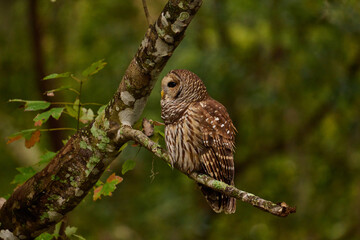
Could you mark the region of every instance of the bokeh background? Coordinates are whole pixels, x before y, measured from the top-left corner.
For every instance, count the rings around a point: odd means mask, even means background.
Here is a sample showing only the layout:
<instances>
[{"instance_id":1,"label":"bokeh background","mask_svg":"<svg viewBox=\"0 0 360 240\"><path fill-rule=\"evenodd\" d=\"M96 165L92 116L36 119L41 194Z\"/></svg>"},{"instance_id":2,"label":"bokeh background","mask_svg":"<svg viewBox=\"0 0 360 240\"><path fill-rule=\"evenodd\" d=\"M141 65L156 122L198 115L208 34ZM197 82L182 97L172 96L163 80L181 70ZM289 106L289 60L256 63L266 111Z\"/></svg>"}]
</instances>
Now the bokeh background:
<instances>
[{"instance_id":1,"label":"bokeh background","mask_svg":"<svg viewBox=\"0 0 360 240\"><path fill-rule=\"evenodd\" d=\"M107 175L114 171L121 176L121 164L129 158L137 162L135 169L125 174L124 179L112 196L94 202L90 195L67 217L68 224L78 228L78 234L88 239L293 239L360 239L360 49L360 1L353 0L206 0L190 26L185 38L168 63L160 78L174 68L186 68L198 74L204 81L211 96L224 104L238 129L236 149L236 186L275 202L284 201L297 207L297 213L285 218L276 217L241 202L237 202L237 211L234 215L213 214L195 184L185 176L138 147L128 147L112 165ZM16 173L16 167L35 165L43 151L61 148L61 140L72 132L57 132L51 135L43 134L40 144L31 149L25 149L23 140L6 145L6 136L23 129L32 128L35 113L22 111L17 104L6 102L11 98L34 99L47 98L41 92L65 84L67 80L39 81L44 75L69 71L79 75L91 63L104 58L108 66L84 85L82 99L86 102L106 103L115 91L126 68L137 49L147 28L141 1L37 0L0 0L0 197L10 193L16 185L10 184ZM160 121L159 81L150 98L143 116ZM156 18L166 1L162 0L147 0L152 20ZM64 115L59 121L51 122L47 127L76 127L76 123ZM53 99L73 102L75 95L70 92L56 95Z\"/></svg>"}]
</instances>

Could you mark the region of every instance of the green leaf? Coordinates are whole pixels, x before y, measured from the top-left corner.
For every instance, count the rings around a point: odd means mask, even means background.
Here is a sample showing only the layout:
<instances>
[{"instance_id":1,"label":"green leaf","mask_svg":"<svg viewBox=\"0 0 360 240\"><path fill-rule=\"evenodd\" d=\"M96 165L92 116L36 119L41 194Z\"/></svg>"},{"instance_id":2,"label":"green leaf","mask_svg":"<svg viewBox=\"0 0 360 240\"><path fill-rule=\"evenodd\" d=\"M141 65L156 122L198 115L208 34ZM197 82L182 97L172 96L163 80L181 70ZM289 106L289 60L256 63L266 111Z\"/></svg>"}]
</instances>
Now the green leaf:
<instances>
[{"instance_id":1,"label":"green leaf","mask_svg":"<svg viewBox=\"0 0 360 240\"><path fill-rule=\"evenodd\" d=\"M8 101L11 102L24 102L25 104L25 111L33 111L42 110L48 108L50 106L50 102L42 101L34 101L18 99L12 99Z\"/></svg>"},{"instance_id":2,"label":"green leaf","mask_svg":"<svg viewBox=\"0 0 360 240\"><path fill-rule=\"evenodd\" d=\"M154 134L151 138L154 142L158 143L160 139L163 140L165 139L165 135L163 129L164 129L163 126L155 126L154 129Z\"/></svg>"},{"instance_id":3,"label":"green leaf","mask_svg":"<svg viewBox=\"0 0 360 240\"><path fill-rule=\"evenodd\" d=\"M28 130L23 130L19 132L13 134L8 137L9 139L13 138L17 136L21 136L25 138L26 140L30 140L33 133L34 132L38 129L26 129Z\"/></svg>"},{"instance_id":4,"label":"green leaf","mask_svg":"<svg viewBox=\"0 0 360 240\"><path fill-rule=\"evenodd\" d=\"M142 126L143 119L141 117L133 126L134 129L141 130Z\"/></svg>"},{"instance_id":5,"label":"green leaf","mask_svg":"<svg viewBox=\"0 0 360 240\"><path fill-rule=\"evenodd\" d=\"M122 166L122 173L123 175L127 172L133 169L134 169L134 168L136 164L137 163L133 160L130 159L126 160Z\"/></svg>"},{"instance_id":6,"label":"green leaf","mask_svg":"<svg viewBox=\"0 0 360 240\"><path fill-rule=\"evenodd\" d=\"M61 108L53 108L50 110L49 111L51 112L51 116L55 119L58 120L60 117L64 109L63 107Z\"/></svg>"},{"instance_id":7,"label":"green leaf","mask_svg":"<svg viewBox=\"0 0 360 240\"><path fill-rule=\"evenodd\" d=\"M68 138L61 140L64 146L65 145L66 145L69 140L70 140L71 136L68 136Z\"/></svg>"},{"instance_id":8,"label":"green leaf","mask_svg":"<svg viewBox=\"0 0 360 240\"><path fill-rule=\"evenodd\" d=\"M66 105L65 107L67 111L68 114L72 117L76 119L77 119L78 113L79 106L78 108L79 103L79 99L76 99L74 103L72 104L74 105Z\"/></svg>"},{"instance_id":9,"label":"green leaf","mask_svg":"<svg viewBox=\"0 0 360 240\"><path fill-rule=\"evenodd\" d=\"M77 229L78 228L74 227L67 226L65 230L65 233L67 237L69 237L76 233Z\"/></svg>"},{"instance_id":10,"label":"green leaf","mask_svg":"<svg viewBox=\"0 0 360 240\"><path fill-rule=\"evenodd\" d=\"M160 136L163 140L165 137L165 135L163 129L165 128L161 127L155 127L154 130L154 134L156 134L160 135L159 138Z\"/></svg>"},{"instance_id":11,"label":"green leaf","mask_svg":"<svg viewBox=\"0 0 360 240\"><path fill-rule=\"evenodd\" d=\"M28 130L24 130L11 135L8 138L7 144L11 143L17 140L21 139L21 137L24 137L25 139L25 145L27 148L31 148L33 146L38 142L39 142L41 134L39 130L35 129L26 129Z\"/></svg>"},{"instance_id":12,"label":"green leaf","mask_svg":"<svg viewBox=\"0 0 360 240\"><path fill-rule=\"evenodd\" d=\"M62 78L68 77L72 74L70 72L66 72L64 73L59 73L61 74L55 73L51 74L43 78L43 80L47 80L51 79Z\"/></svg>"},{"instance_id":13,"label":"green leaf","mask_svg":"<svg viewBox=\"0 0 360 240\"><path fill-rule=\"evenodd\" d=\"M25 111L33 111L42 110L48 108L50 106L50 102L42 101L27 101L25 105Z\"/></svg>"},{"instance_id":14,"label":"green leaf","mask_svg":"<svg viewBox=\"0 0 360 240\"><path fill-rule=\"evenodd\" d=\"M60 231L61 225L64 223L61 221L59 222L55 225L55 227L54 231L52 235L53 235L53 238L54 236L56 240L60 235L60 233L59 235Z\"/></svg>"},{"instance_id":15,"label":"green leaf","mask_svg":"<svg viewBox=\"0 0 360 240\"><path fill-rule=\"evenodd\" d=\"M163 131L158 131L158 133L163 137L161 138L165 139L165 135Z\"/></svg>"},{"instance_id":16,"label":"green leaf","mask_svg":"<svg viewBox=\"0 0 360 240\"><path fill-rule=\"evenodd\" d=\"M54 236L51 234L44 232L46 233L43 233L34 239L37 240L51 240Z\"/></svg>"},{"instance_id":17,"label":"green leaf","mask_svg":"<svg viewBox=\"0 0 360 240\"><path fill-rule=\"evenodd\" d=\"M52 108L49 110L45 112L39 114L32 120L36 122L41 121L42 123L46 122L49 118L51 115L54 119L58 120L60 117L64 109L64 107L60 108Z\"/></svg>"},{"instance_id":18,"label":"green leaf","mask_svg":"<svg viewBox=\"0 0 360 240\"><path fill-rule=\"evenodd\" d=\"M78 113L80 100L77 98L72 106L75 112Z\"/></svg>"},{"instance_id":19,"label":"green leaf","mask_svg":"<svg viewBox=\"0 0 360 240\"><path fill-rule=\"evenodd\" d=\"M81 240L87 240L85 238L79 235L75 234L72 235L75 237L76 237Z\"/></svg>"},{"instance_id":20,"label":"green leaf","mask_svg":"<svg viewBox=\"0 0 360 240\"><path fill-rule=\"evenodd\" d=\"M125 149L128 145L128 141L127 143L123 144L118 151L119 153Z\"/></svg>"},{"instance_id":21,"label":"green leaf","mask_svg":"<svg viewBox=\"0 0 360 240\"><path fill-rule=\"evenodd\" d=\"M95 116L92 109L89 108L89 109L82 107L81 106L80 117L79 121L83 123L88 123L88 122L93 120ZM78 119L79 100L80 99L76 99L73 105L67 105L65 106L68 114L72 117L76 119Z\"/></svg>"},{"instance_id":22,"label":"green leaf","mask_svg":"<svg viewBox=\"0 0 360 240\"><path fill-rule=\"evenodd\" d=\"M102 191L102 195L107 196L111 196L112 194L112 192L114 192L116 188L116 185L120 182L116 181L111 181L113 182L105 182L105 184L103 186Z\"/></svg>"},{"instance_id":23,"label":"green leaf","mask_svg":"<svg viewBox=\"0 0 360 240\"><path fill-rule=\"evenodd\" d=\"M95 185L95 187L98 187L104 184L101 180L98 180Z\"/></svg>"},{"instance_id":24,"label":"green leaf","mask_svg":"<svg viewBox=\"0 0 360 240\"><path fill-rule=\"evenodd\" d=\"M47 151L46 153L41 156L40 155L40 160L38 164L40 165L49 163L57 154L59 152L55 152Z\"/></svg>"},{"instance_id":25,"label":"green leaf","mask_svg":"<svg viewBox=\"0 0 360 240\"><path fill-rule=\"evenodd\" d=\"M100 115L105 109L107 105L103 105L98 109L97 114L98 115Z\"/></svg>"},{"instance_id":26,"label":"green leaf","mask_svg":"<svg viewBox=\"0 0 360 240\"><path fill-rule=\"evenodd\" d=\"M81 108L80 117L79 121L85 124L85 123L89 123L88 122L93 120L94 118L94 114L92 110L92 109Z\"/></svg>"},{"instance_id":27,"label":"green leaf","mask_svg":"<svg viewBox=\"0 0 360 240\"><path fill-rule=\"evenodd\" d=\"M83 71L82 74L84 77L88 77L93 75L100 71L100 70L104 68L107 63L103 61L105 60L103 59L101 60L100 60L91 64L88 68Z\"/></svg>"},{"instance_id":28,"label":"green leaf","mask_svg":"<svg viewBox=\"0 0 360 240\"><path fill-rule=\"evenodd\" d=\"M25 111L33 111L42 110L48 108L50 105L50 103L45 101L27 101L25 104Z\"/></svg>"},{"instance_id":29,"label":"green leaf","mask_svg":"<svg viewBox=\"0 0 360 240\"><path fill-rule=\"evenodd\" d=\"M77 113L71 105L66 105L65 107L68 114L72 117L76 119L77 119Z\"/></svg>"},{"instance_id":30,"label":"green leaf","mask_svg":"<svg viewBox=\"0 0 360 240\"><path fill-rule=\"evenodd\" d=\"M36 174L36 171L32 168L34 167L23 167L19 168L16 168L16 170L20 173L16 175L11 183L14 184L20 185L27 181L30 178L35 174Z\"/></svg>"},{"instance_id":31,"label":"green leaf","mask_svg":"<svg viewBox=\"0 0 360 240\"><path fill-rule=\"evenodd\" d=\"M160 138L162 138L160 134L156 132L153 134L154 135L150 137L151 140L157 143L159 142Z\"/></svg>"},{"instance_id":32,"label":"green leaf","mask_svg":"<svg viewBox=\"0 0 360 240\"><path fill-rule=\"evenodd\" d=\"M111 196L113 191L116 189L116 185L120 183L123 179L119 176L116 176L114 172L113 174L110 175L104 184L94 189L94 193L93 198L94 201L101 198L101 196Z\"/></svg>"}]
</instances>

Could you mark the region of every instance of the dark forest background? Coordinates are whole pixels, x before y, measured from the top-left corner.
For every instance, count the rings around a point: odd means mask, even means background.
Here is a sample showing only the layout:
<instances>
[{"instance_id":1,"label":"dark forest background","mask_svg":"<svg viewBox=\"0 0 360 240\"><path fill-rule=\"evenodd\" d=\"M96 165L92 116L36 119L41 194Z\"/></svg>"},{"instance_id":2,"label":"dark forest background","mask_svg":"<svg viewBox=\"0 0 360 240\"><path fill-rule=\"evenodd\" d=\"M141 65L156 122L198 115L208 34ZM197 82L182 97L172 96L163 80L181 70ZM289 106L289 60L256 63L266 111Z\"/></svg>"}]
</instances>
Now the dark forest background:
<instances>
[{"instance_id":1,"label":"dark forest background","mask_svg":"<svg viewBox=\"0 0 360 240\"><path fill-rule=\"evenodd\" d=\"M129 146L111 166L111 170L121 175L121 164L129 158L136 162L135 169L126 173L113 196L93 202L91 194L66 218L69 225L78 227L78 233L88 239L279 239L360 239L360 2L356 0L258 0L206 0L188 30L185 38L168 63L160 78L172 69L185 68L197 73L204 81L211 96L225 105L238 131L236 149L236 187L276 202L284 201L297 207L297 213L285 218L276 217L241 202L237 202L237 211L234 215L213 214L193 181L154 157L144 149ZM102 1L71 0L0 0L0 146L0 197L11 193L16 185L10 183L17 173L16 167L35 165L46 150L56 151L62 145L61 140L73 132L56 132L50 135L43 133L40 144L31 149L26 149L23 140L6 145L6 137L15 132L33 127L34 112L24 112L8 100L13 98L32 99L46 99L44 91L66 84L66 80L40 81L43 76L55 72L69 72L79 73L91 63L104 58L108 65L84 85L82 98L83 102L95 102L106 104L116 89L125 70L143 38L147 25L141 1L106 0ZM144 117L160 121L160 86L158 82L143 113ZM152 20L156 18L166 1L162 0L147 0ZM48 127L76 127L75 121L64 115L59 121L50 122ZM75 96L70 92L56 94L52 100L73 101Z\"/></svg>"}]
</instances>

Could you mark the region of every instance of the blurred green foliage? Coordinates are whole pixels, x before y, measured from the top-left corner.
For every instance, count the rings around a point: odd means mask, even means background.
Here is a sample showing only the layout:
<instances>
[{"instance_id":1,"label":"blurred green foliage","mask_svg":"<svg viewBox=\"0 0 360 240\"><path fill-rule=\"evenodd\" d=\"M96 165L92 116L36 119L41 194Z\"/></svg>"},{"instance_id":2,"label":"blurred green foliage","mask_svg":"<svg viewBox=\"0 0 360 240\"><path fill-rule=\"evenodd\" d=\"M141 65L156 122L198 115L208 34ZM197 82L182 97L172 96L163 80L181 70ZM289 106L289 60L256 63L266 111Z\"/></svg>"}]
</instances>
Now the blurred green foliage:
<instances>
[{"instance_id":1,"label":"blurred green foliage","mask_svg":"<svg viewBox=\"0 0 360 240\"><path fill-rule=\"evenodd\" d=\"M128 146L110 168L120 176L122 163L128 159L136 161L135 169L127 173L112 196L95 202L88 196L68 217L69 225L78 227L78 233L88 239L289 239L360 239L360 173L360 2L356 0L235 0L206 0L188 30L185 38L170 60L160 77L164 76L170 69L185 68L197 73L204 81L211 96L223 103L227 108L238 130L236 154L236 186L273 201L284 201L297 207L297 213L286 218L280 218L270 215L241 202L237 203L237 212L232 215L220 215L212 213L195 184L184 175L170 168L145 150ZM4 142L0 146L0 197L10 193L15 186L10 184L16 172L16 167L32 165L46 149L54 150L44 133L39 147L29 150L16 143L6 145L5 137L23 129L32 128L34 114L17 109L14 104L6 104L7 100L17 98L38 100L42 98L34 56L34 41L29 6L37 2L38 26L45 74L67 72L80 73L91 63L104 58L108 64L104 69L83 86L82 101L106 103L116 90L123 73L137 49L147 28L141 1L31 0L0 0L0 9L0 135ZM143 113L144 117L160 121L160 87L158 82ZM166 0L147 1L154 21ZM63 115L59 120L68 127L76 127L76 122ZM59 94L63 100L74 101L74 93ZM56 88L67 83L50 80Z\"/></svg>"}]
</instances>

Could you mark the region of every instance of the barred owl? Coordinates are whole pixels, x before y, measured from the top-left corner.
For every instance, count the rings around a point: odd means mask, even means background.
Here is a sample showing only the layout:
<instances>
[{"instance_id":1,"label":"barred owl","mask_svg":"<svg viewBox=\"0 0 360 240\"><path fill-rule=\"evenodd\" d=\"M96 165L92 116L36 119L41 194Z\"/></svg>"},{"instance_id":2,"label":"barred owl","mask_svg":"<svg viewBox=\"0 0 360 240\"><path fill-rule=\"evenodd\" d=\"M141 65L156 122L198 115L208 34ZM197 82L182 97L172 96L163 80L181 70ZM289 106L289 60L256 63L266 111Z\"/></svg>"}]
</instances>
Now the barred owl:
<instances>
[{"instance_id":1,"label":"barred owl","mask_svg":"<svg viewBox=\"0 0 360 240\"><path fill-rule=\"evenodd\" d=\"M234 165L233 158L235 135L236 130L224 106L209 96L205 86L201 79L195 74L187 70L173 70L163 78L161 85L162 89L161 94L161 116L165 123L165 138L166 144L170 157L171 163L184 172L190 173L195 172L204 173L218 180L220 180L228 184L234 185ZM236 200L213 190L203 185L199 184L201 190L211 208L216 212L234 213L236 209Z\"/></svg>"}]
</instances>

